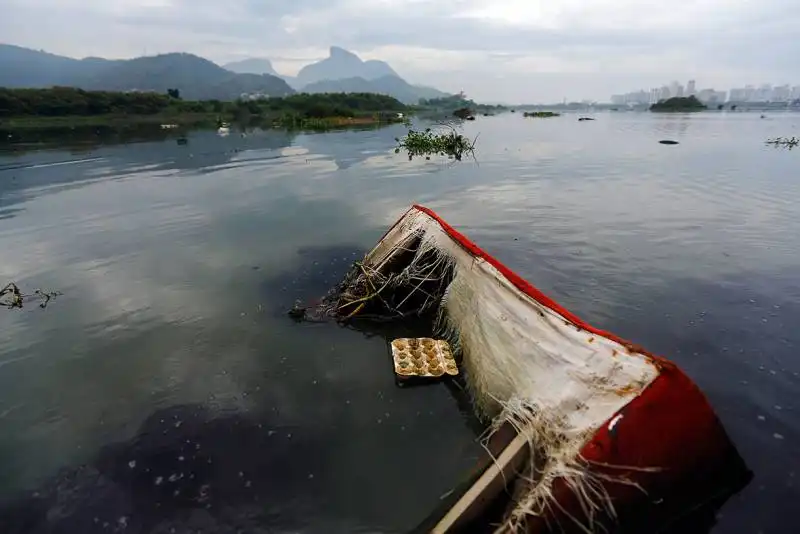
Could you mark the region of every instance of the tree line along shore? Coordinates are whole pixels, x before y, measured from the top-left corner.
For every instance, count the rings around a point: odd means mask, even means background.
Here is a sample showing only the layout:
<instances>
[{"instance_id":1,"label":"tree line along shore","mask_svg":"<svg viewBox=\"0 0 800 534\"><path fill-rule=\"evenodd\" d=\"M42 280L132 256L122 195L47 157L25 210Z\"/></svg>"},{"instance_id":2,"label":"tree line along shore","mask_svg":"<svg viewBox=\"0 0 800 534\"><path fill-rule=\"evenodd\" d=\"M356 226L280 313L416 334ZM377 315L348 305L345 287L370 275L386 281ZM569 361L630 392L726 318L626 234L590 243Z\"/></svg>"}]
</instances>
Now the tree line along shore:
<instances>
[{"instance_id":1,"label":"tree line along shore","mask_svg":"<svg viewBox=\"0 0 800 534\"><path fill-rule=\"evenodd\" d=\"M410 109L392 96L370 93L354 93L294 94L289 96L258 99L242 99L234 101L208 100L184 100L177 89L170 89L166 93L90 91L69 87L55 87L44 89L18 89L0 88L0 129L140 123L152 123L186 125L206 122L261 121L280 126L327 123L334 125L351 123L362 124L398 121Z\"/></svg>"}]
</instances>

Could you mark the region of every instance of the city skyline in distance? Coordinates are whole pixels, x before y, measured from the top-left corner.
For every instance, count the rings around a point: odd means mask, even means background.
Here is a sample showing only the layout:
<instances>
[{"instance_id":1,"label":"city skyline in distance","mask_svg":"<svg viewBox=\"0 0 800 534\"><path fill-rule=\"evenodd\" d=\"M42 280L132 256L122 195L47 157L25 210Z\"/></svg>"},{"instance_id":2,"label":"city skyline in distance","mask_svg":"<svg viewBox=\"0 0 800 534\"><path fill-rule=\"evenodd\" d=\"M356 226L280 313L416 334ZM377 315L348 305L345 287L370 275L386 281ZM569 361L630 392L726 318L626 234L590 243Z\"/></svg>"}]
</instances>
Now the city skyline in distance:
<instances>
[{"instance_id":1,"label":"city skyline in distance","mask_svg":"<svg viewBox=\"0 0 800 534\"><path fill-rule=\"evenodd\" d=\"M705 104L738 103L751 103L784 102L789 103L800 99L800 84L795 85L786 83L774 86L770 83L752 84L721 90L710 88L697 89L698 85L695 79L689 79L684 87L679 81L673 81L668 85L619 94L611 95L611 103L617 105L650 105L669 98L693 96Z\"/></svg>"}]
</instances>

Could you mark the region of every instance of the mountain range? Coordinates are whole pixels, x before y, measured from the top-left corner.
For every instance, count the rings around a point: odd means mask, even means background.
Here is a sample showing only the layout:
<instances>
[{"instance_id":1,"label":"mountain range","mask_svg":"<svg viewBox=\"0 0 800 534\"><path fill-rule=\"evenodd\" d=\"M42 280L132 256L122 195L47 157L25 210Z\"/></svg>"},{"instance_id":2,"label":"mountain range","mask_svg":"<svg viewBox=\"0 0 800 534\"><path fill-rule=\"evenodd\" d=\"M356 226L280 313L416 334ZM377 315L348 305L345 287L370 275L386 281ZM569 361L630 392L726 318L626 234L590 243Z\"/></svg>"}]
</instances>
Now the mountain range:
<instances>
[{"instance_id":1,"label":"mountain range","mask_svg":"<svg viewBox=\"0 0 800 534\"><path fill-rule=\"evenodd\" d=\"M296 90L309 93L344 92L365 92L387 94L405 103L415 104L422 98L428 99L449 96L449 94L433 88L411 84L404 80L388 63L378 60L363 61L355 54L337 46L330 46L328 57L317 62L304 66L295 77L279 75L274 69L270 60L265 58L252 58L227 64L222 67L234 72L259 74L264 73L274 74L282 78Z\"/></svg>"},{"instance_id":2,"label":"mountain range","mask_svg":"<svg viewBox=\"0 0 800 534\"><path fill-rule=\"evenodd\" d=\"M232 72L242 74L269 74L275 76L282 77L274 69L270 60L265 58L249 58L244 60L228 63L222 67Z\"/></svg>"},{"instance_id":3,"label":"mountain range","mask_svg":"<svg viewBox=\"0 0 800 534\"><path fill-rule=\"evenodd\" d=\"M87 58L79 60L10 45L0 45L0 86L19 88L28 87L72 86L90 90L126 91L133 90L165 92L172 88L177 88L185 99L209 99L232 100L244 93L260 92L272 96L284 96L295 92L285 81L275 76L233 73L207 60L191 54L174 53L124 60L108 60L100 58Z\"/></svg>"},{"instance_id":4,"label":"mountain range","mask_svg":"<svg viewBox=\"0 0 800 534\"><path fill-rule=\"evenodd\" d=\"M372 80L389 76L399 78L398 74L385 62L377 60L362 61L358 56L339 47L331 46L329 53L329 57L317 62L305 66L297 73L297 83L302 87L325 80L333 80L359 77L368 80Z\"/></svg>"},{"instance_id":5,"label":"mountain range","mask_svg":"<svg viewBox=\"0 0 800 534\"><path fill-rule=\"evenodd\" d=\"M72 86L90 90L124 91L133 90L164 92L168 89L179 89L183 98L233 100L245 94L260 94L270 96L284 96L299 91L313 93L336 92L367 92L391 95L404 103L416 103L421 98L436 98L447 94L432 88L412 85L402 79L386 62L375 60L363 61L356 55L339 47L331 47L329 57L303 67L296 77L279 76L268 59L252 58L220 66L206 59L187 53L173 53L122 60L95 58L76 59L12 45L0 44L0 87L33 87Z\"/></svg>"}]
</instances>

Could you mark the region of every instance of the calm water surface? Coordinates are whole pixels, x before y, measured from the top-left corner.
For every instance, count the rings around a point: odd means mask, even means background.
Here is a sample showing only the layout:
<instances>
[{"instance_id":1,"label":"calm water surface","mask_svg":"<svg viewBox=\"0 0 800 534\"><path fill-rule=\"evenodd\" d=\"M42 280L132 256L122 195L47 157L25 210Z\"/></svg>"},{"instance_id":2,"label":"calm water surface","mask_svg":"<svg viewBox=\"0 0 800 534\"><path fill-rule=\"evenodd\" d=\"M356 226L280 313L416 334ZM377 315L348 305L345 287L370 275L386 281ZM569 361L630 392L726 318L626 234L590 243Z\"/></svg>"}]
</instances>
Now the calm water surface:
<instances>
[{"instance_id":1,"label":"calm water surface","mask_svg":"<svg viewBox=\"0 0 800 534\"><path fill-rule=\"evenodd\" d=\"M476 460L478 428L458 394L444 385L399 390L394 384L384 337L324 324L294 324L283 313L295 301L323 294L412 202L427 204L489 251L579 315L676 361L705 391L756 477L722 509L714 533L798 532L800 521L790 510L800 501L800 359L800 153L763 146L767 137L799 135L800 114L714 114L657 116L625 113L597 115L597 121L578 123L575 115L540 121L509 114L468 123L467 134L478 135L478 162L409 161L391 149L402 128L309 135L269 132L219 138L212 132L192 132L187 146L170 139L122 145L0 153L0 281L64 292L46 311L32 307L0 313L0 518L7 531L43 532L45 516L56 532L241 532L405 532L423 519ZM676 147L657 144L665 138L681 141Z\"/></svg>"}]
</instances>

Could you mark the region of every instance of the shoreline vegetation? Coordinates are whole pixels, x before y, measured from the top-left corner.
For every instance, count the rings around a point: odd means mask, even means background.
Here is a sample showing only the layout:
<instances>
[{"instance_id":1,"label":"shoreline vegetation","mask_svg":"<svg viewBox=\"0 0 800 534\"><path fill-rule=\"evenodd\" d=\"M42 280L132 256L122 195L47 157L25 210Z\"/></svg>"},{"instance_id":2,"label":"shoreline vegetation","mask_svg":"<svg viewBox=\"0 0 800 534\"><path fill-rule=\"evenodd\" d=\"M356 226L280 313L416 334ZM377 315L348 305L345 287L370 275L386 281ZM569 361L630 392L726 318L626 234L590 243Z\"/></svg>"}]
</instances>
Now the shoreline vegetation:
<instances>
[{"instance_id":1,"label":"shoreline vegetation","mask_svg":"<svg viewBox=\"0 0 800 534\"><path fill-rule=\"evenodd\" d=\"M649 109L652 112L695 112L707 110L708 108L693 95L688 97L675 97L660 101L651 105Z\"/></svg>"},{"instance_id":2,"label":"shoreline vegetation","mask_svg":"<svg viewBox=\"0 0 800 534\"><path fill-rule=\"evenodd\" d=\"M12 89L0 87L0 133L32 131L40 129L67 130L96 127L122 129L147 126L168 128L209 127L231 124L272 128L319 130L354 127L364 127L406 122L410 115L428 118L459 116L460 112L467 111L464 120L473 120L475 114L491 115L506 110L504 106L478 104L461 94L431 99L421 99L417 105L407 105L388 95L372 93L300 93L287 96L228 101L216 100L184 100L178 89L169 89L165 93L139 92L90 91L71 87L54 87L43 89Z\"/></svg>"},{"instance_id":3,"label":"shoreline vegetation","mask_svg":"<svg viewBox=\"0 0 800 534\"><path fill-rule=\"evenodd\" d=\"M222 101L218 100L192 101L181 99L179 90L171 89L165 94L149 92L122 92L88 91L67 87L56 87L48 89L12 89L0 88L0 132L41 128L120 127L147 125L163 125L167 127L210 126L225 123L238 123L290 129L323 129L352 126L366 126L402 122L412 108L387 95L368 93L295 94L289 96L250 100Z\"/></svg>"}]
</instances>

